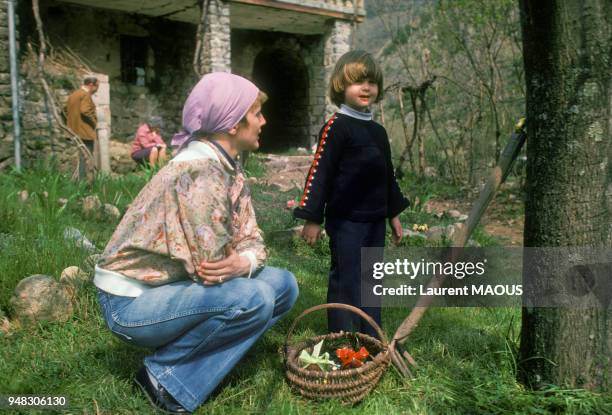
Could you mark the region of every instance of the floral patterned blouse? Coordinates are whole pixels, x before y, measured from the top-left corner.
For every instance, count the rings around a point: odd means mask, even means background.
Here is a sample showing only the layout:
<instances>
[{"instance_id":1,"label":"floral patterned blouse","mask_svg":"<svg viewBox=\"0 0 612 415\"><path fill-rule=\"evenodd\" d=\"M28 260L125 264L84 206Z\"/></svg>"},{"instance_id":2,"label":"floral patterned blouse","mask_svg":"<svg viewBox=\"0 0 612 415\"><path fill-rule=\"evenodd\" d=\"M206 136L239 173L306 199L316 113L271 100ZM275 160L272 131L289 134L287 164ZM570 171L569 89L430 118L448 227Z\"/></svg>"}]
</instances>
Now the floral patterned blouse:
<instances>
[{"instance_id":1,"label":"floral patterned blouse","mask_svg":"<svg viewBox=\"0 0 612 415\"><path fill-rule=\"evenodd\" d=\"M195 276L195 266L204 260L218 260L224 258L224 247L232 243L237 253L255 259L257 268L262 266L267 256L261 232L257 224L249 190L239 166L235 168L215 146L207 142L194 141L155 175L134 200L125 214L106 247L98 266L149 285L160 285Z\"/></svg>"}]
</instances>

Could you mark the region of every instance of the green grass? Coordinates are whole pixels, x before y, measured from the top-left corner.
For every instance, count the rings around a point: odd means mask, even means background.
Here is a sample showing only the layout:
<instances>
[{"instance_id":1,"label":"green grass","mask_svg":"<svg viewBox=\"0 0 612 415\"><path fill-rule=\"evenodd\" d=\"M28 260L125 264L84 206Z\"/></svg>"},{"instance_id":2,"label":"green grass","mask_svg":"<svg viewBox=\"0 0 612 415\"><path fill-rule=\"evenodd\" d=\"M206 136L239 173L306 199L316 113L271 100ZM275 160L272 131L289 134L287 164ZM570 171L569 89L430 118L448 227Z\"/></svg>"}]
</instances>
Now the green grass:
<instances>
[{"instance_id":1,"label":"green grass","mask_svg":"<svg viewBox=\"0 0 612 415\"><path fill-rule=\"evenodd\" d=\"M255 413L288 414L502 414L598 414L612 413L611 398L588 392L557 387L542 391L526 391L515 379L515 356L520 328L520 310L507 308L432 308L411 337L407 347L420 365L413 380L402 379L394 369L390 369L376 388L362 403L354 407L346 407L337 402L312 402L293 395L283 376L283 364L279 353L291 321L307 307L325 302L329 249L323 241L312 247L297 239L281 235L278 231L295 225L290 212L284 209L285 201L298 195L293 192L282 194L271 188L255 185L253 191L260 224L265 233L270 253L269 264L290 269L298 278L301 294L291 314L266 334L223 383L222 387L198 410L197 414L250 414ZM0 335L0 393L64 395L70 400L69 413L153 413L147 401L131 385L132 378L147 351L126 345L110 334L102 320L92 285L79 292L74 317L65 323L43 323L14 331L10 336ZM62 233L65 226L76 226L102 249L117 224L103 221L87 220L81 214L78 201L86 195L97 194L103 202L114 203L123 212L149 176L146 171L117 178L101 177L92 185L73 182L53 170L41 169L21 174L0 174L0 307L6 311L12 291L20 278L37 273L58 277L64 267L82 264L87 255L63 240ZM455 189L443 183L408 177L401 184L410 195L423 199L451 194ZM297 333L297 338L325 332L324 315L313 315L302 323ZM390 337L407 314L408 309L384 309L383 326ZM418 221L436 225L436 219L419 210L410 210L401 216L406 222ZM251 158L246 170L258 175L263 171L260 160ZM479 229L475 237L483 244L490 245L496 241ZM31 196L26 203L19 201L18 192L26 188ZM70 199L67 208L60 208L58 198Z\"/></svg>"}]
</instances>

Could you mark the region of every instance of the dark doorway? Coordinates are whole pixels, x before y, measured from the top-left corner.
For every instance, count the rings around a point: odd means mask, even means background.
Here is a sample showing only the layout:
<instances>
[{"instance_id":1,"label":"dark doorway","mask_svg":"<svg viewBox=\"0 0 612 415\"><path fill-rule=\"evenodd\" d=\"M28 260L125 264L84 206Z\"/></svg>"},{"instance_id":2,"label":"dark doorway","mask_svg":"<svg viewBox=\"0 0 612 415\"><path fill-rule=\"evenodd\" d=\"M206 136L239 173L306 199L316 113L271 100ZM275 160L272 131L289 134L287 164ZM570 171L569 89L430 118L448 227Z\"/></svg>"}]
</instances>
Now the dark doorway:
<instances>
[{"instance_id":1,"label":"dark doorway","mask_svg":"<svg viewBox=\"0 0 612 415\"><path fill-rule=\"evenodd\" d=\"M147 55L148 45L147 38L130 36L126 35L120 35L120 42L121 76L121 80L126 83L144 86L145 82L145 69L147 65Z\"/></svg>"},{"instance_id":2,"label":"dark doorway","mask_svg":"<svg viewBox=\"0 0 612 415\"><path fill-rule=\"evenodd\" d=\"M292 52L280 49L269 49L259 53L254 61L253 74L253 81L270 97L263 108L263 113L267 120L267 124L263 129L260 142L260 150L267 152L280 152L296 147L308 145L309 114L309 83L307 70L301 58Z\"/></svg>"}]
</instances>

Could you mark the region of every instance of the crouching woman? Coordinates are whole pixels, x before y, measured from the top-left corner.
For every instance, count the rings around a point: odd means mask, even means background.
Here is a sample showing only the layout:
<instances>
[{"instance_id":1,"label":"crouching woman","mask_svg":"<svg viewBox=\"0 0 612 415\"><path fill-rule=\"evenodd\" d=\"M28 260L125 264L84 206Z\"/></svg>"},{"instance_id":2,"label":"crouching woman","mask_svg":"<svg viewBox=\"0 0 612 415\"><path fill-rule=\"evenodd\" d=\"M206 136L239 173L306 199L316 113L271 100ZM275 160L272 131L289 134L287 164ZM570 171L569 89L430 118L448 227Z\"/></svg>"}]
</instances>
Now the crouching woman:
<instances>
[{"instance_id":1,"label":"crouching woman","mask_svg":"<svg viewBox=\"0 0 612 415\"><path fill-rule=\"evenodd\" d=\"M183 131L174 137L173 144L180 144L180 152L142 190L130 206L107 246L96 270L94 281L105 320L110 330L121 339L131 344L153 348L154 352L144 358L144 364L134 380L154 406L169 413L193 412L205 400L261 335L290 310L299 293L294 276L286 270L263 266L266 254L261 233L257 225L248 187L236 158L240 151L258 149L260 133L265 121L260 108L266 96L250 81L232 74L212 73L203 77L190 93L183 110Z\"/></svg>"}]
</instances>

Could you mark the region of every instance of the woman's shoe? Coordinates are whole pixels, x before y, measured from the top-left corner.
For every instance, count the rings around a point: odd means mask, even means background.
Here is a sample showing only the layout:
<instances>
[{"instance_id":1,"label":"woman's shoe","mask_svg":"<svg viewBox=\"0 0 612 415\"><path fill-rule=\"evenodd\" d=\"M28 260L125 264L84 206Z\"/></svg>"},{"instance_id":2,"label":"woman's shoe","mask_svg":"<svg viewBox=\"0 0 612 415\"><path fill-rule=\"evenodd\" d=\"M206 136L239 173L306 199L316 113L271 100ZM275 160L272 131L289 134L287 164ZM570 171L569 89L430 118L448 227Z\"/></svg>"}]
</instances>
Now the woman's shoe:
<instances>
[{"instance_id":1,"label":"woman's shoe","mask_svg":"<svg viewBox=\"0 0 612 415\"><path fill-rule=\"evenodd\" d=\"M175 400L165 388L159 384L157 386L152 383L147 370L144 365L138 372L135 378L135 383L138 385L152 405L159 410L171 414L189 414L191 413Z\"/></svg>"}]
</instances>

